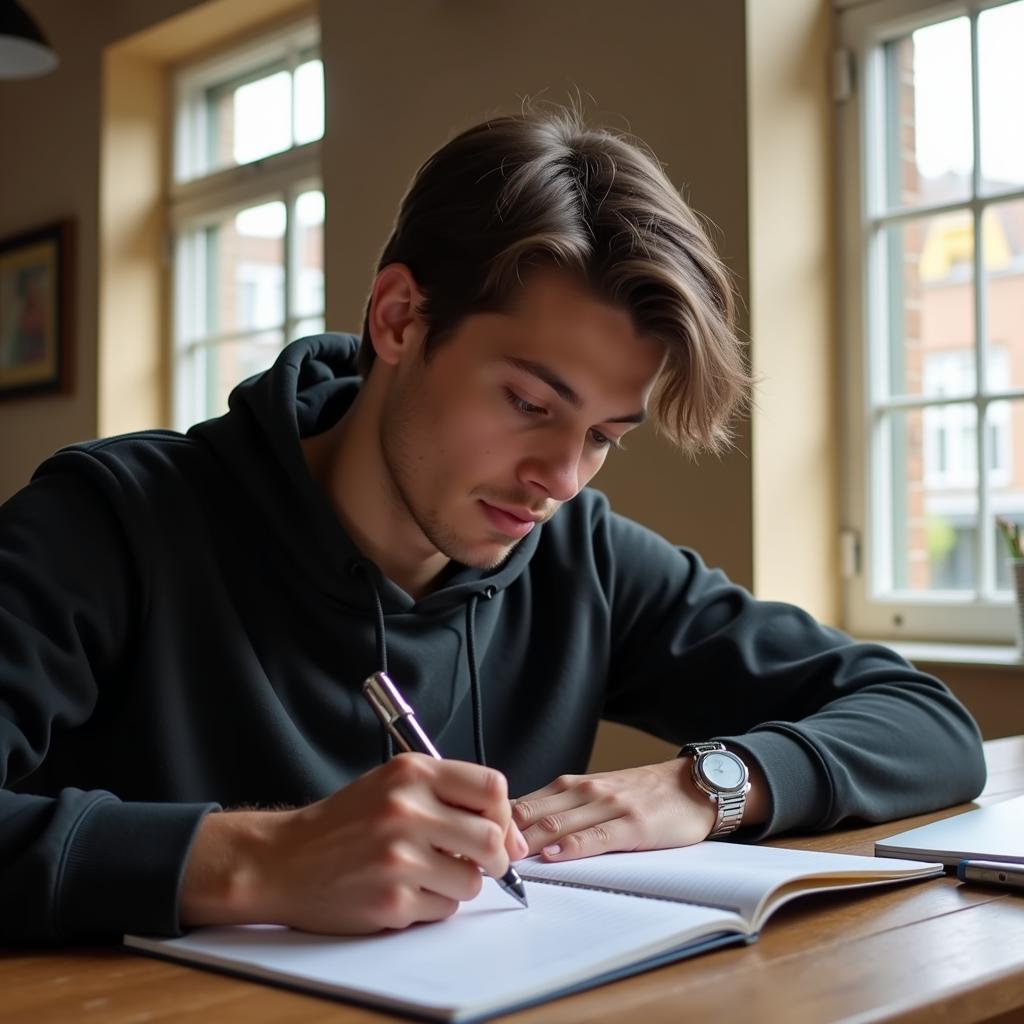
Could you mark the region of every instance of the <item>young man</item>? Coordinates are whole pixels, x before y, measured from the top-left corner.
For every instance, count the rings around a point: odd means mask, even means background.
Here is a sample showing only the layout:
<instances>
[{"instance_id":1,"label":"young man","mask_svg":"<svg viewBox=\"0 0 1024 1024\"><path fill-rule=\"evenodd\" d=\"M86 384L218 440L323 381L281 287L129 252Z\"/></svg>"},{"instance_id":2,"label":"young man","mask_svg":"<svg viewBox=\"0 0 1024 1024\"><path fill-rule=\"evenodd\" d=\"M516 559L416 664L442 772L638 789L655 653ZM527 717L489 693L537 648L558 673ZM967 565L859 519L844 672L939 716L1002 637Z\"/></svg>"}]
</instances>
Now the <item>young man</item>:
<instances>
[{"instance_id":1,"label":"young man","mask_svg":"<svg viewBox=\"0 0 1024 1024\"><path fill-rule=\"evenodd\" d=\"M977 727L944 686L880 647L855 643L790 606L757 601L693 554L616 515L587 483L635 425L649 417L683 448L721 448L730 416L749 391L727 277L697 221L652 158L634 145L561 114L497 119L466 132L435 153L415 178L378 265L361 339L332 333L291 344L270 371L237 387L228 414L181 435L158 431L74 446L54 455L0 514L0 943L53 942L134 932L172 934L197 923L276 922L322 932L357 933L445 918L513 859L529 853L565 858L686 844L739 831L739 839L906 815L973 798L984 782ZM447 760L391 752L360 688L365 675L387 667ZM688 748L663 765L584 776L599 719L627 722Z\"/></svg>"}]
</instances>

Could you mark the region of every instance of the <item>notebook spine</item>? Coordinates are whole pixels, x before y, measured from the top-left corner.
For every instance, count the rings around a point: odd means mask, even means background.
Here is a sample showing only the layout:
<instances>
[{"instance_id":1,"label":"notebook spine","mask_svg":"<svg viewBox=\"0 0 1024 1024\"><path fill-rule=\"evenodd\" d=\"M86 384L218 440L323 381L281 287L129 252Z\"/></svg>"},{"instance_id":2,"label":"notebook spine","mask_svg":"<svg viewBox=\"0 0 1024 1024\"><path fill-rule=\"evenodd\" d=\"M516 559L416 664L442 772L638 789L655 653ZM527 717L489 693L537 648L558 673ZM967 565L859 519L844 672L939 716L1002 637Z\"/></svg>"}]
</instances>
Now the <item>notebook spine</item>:
<instances>
[{"instance_id":1,"label":"notebook spine","mask_svg":"<svg viewBox=\"0 0 1024 1024\"><path fill-rule=\"evenodd\" d=\"M580 889L588 891L598 891L624 895L636 898L642 898L687 905L698 905L685 900L672 897L643 893L606 886L594 885L522 874L523 881Z\"/></svg>"}]
</instances>

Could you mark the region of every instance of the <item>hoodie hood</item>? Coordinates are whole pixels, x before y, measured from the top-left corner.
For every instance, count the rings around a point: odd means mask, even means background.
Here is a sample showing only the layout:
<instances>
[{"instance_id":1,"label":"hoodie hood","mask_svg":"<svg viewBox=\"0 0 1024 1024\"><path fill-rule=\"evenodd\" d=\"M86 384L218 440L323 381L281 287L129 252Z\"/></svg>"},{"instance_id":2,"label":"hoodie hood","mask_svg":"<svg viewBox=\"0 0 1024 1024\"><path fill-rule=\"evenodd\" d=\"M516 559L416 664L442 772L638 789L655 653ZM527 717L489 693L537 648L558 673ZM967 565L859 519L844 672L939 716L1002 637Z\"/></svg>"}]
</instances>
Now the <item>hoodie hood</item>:
<instances>
[{"instance_id":1,"label":"hoodie hood","mask_svg":"<svg viewBox=\"0 0 1024 1024\"><path fill-rule=\"evenodd\" d=\"M380 598L382 614L406 613L443 614L464 606L471 595L488 597L510 585L525 570L545 529L541 524L517 544L503 564L493 571L455 565L444 585L417 601L386 577L361 552L344 529L306 464L299 440L326 431L342 417L354 401L362 382L355 363L360 340L352 334L326 333L301 339L287 346L270 369L239 384L230 395L227 415L195 425L188 434L209 444L225 468L247 492L253 504L253 513L267 520L268 556L283 558L325 596L348 607L376 613L369 581Z\"/></svg>"}]
</instances>

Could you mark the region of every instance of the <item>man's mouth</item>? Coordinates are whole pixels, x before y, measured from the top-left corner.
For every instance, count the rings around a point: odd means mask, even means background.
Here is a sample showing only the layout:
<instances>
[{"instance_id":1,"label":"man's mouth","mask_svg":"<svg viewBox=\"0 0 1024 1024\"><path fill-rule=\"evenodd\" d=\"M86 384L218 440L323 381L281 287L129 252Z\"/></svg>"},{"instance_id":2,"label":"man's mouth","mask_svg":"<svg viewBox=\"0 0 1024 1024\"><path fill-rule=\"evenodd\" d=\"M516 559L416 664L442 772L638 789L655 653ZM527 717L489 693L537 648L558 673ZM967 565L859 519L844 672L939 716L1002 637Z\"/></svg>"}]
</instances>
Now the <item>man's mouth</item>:
<instances>
[{"instance_id":1,"label":"man's mouth","mask_svg":"<svg viewBox=\"0 0 1024 1024\"><path fill-rule=\"evenodd\" d=\"M480 505L490 523L501 533L513 539L520 539L526 536L543 517L526 509L509 509L493 505L480 499Z\"/></svg>"}]
</instances>

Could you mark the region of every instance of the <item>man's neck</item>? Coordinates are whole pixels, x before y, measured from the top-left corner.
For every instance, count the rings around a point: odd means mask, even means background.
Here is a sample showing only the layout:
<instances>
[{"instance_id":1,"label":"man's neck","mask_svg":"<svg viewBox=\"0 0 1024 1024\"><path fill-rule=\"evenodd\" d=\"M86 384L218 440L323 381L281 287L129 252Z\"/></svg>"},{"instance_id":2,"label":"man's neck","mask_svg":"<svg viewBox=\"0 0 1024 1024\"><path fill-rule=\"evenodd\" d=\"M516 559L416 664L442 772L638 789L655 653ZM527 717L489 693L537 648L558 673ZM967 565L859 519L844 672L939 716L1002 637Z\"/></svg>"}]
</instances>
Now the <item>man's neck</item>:
<instances>
[{"instance_id":1,"label":"man's neck","mask_svg":"<svg viewBox=\"0 0 1024 1024\"><path fill-rule=\"evenodd\" d=\"M417 600L429 592L451 561L429 543L412 519L395 486L381 452L379 417L372 394L365 386L343 418L323 433L300 441L309 471L321 488L346 531L363 554L377 565L387 577Z\"/></svg>"}]
</instances>

